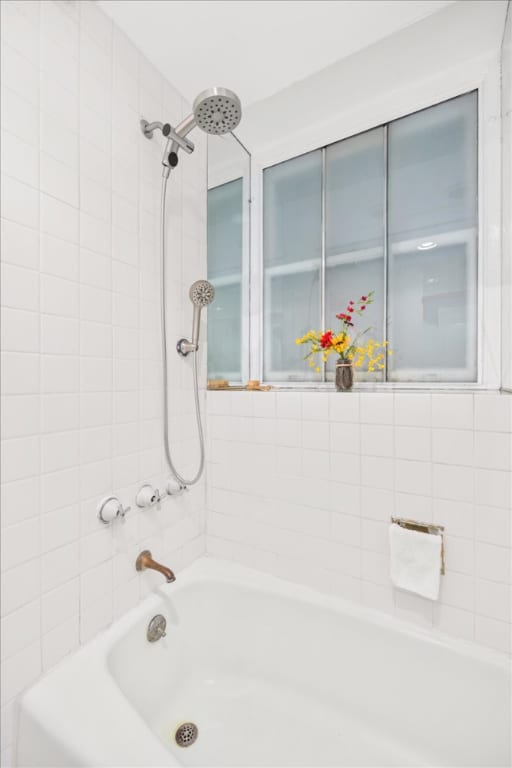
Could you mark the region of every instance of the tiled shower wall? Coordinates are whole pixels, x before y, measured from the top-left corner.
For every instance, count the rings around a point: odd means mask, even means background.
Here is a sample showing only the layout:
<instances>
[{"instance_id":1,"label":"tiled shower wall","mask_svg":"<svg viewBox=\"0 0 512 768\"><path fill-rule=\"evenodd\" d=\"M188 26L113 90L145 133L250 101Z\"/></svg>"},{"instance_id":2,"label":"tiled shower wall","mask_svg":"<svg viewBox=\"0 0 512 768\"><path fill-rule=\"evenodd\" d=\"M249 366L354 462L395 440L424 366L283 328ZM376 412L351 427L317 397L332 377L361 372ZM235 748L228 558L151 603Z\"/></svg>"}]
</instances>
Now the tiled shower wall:
<instances>
[{"instance_id":1,"label":"tiled shower wall","mask_svg":"<svg viewBox=\"0 0 512 768\"><path fill-rule=\"evenodd\" d=\"M189 109L178 92L155 71L105 15L87 0L2 2L2 385L2 729L3 764L9 764L14 699L25 686L132 606L155 583L154 574L135 574L134 561L139 550L149 548L165 563L178 570L204 550L204 485L195 488L183 497L166 501L160 511L136 511L134 496L141 483L151 481L161 489L167 475L162 454L158 231L162 136L146 141L139 129L140 117L177 123ZM169 198L169 325L171 340L190 333L191 313L187 286L205 273L205 223L206 153L204 137L197 131L195 154L185 157L171 179ZM171 356L170 365L173 446L178 467L186 472L196 459L190 365ZM113 491L131 508L124 522L108 528L97 521L96 502Z\"/></svg>"},{"instance_id":2,"label":"tiled shower wall","mask_svg":"<svg viewBox=\"0 0 512 768\"><path fill-rule=\"evenodd\" d=\"M208 552L386 612L400 618L502 651L510 652L511 499L512 394L442 394L387 392L335 393L278 391L274 392L208 392L209 463L208 468ZM389 576L388 531L391 514L441 524L446 528L446 569L438 603L392 589Z\"/></svg>"},{"instance_id":3,"label":"tiled shower wall","mask_svg":"<svg viewBox=\"0 0 512 768\"><path fill-rule=\"evenodd\" d=\"M509 2L502 43L501 56L501 92L502 170L502 347L502 386L512 393L512 346L511 342L512 332L512 7Z\"/></svg>"}]
</instances>

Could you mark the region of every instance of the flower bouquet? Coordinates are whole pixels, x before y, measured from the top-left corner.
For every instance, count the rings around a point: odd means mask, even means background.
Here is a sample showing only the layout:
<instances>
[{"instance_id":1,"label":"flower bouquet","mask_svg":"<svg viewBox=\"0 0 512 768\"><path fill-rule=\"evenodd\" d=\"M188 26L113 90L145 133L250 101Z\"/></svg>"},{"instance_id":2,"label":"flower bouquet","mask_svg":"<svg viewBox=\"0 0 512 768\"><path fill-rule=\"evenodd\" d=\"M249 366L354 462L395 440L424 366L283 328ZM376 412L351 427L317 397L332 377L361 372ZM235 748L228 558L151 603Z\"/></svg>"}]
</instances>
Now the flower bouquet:
<instances>
[{"instance_id":1,"label":"flower bouquet","mask_svg":"<svg viewBox=\"0 0 512 768\"><path fill-rule=\"evenodd\" d=\"M371 326L360 332L355 333L355 316L362 317L368 305L374 301L374 290L366 295L361 296L358 301L350 300L344 312L340 312L336 317L340 322L340 327L337 333L329 329L322 331L311 330L302 337L296 339L296 345L309 344L309 350L303 359L309 359L309 366L319 373L321 369L314 357L319 354L324 364L333 353L337 355L335 383L338 391L346 391L352 389L354 377L353 368L362 368L366 362L366 368L369 372L385 369L385 354L392 354L387 341L380 342L370 339L363 344L359 343L360 339L371 330Z\"/></svg>"}]
</instances>

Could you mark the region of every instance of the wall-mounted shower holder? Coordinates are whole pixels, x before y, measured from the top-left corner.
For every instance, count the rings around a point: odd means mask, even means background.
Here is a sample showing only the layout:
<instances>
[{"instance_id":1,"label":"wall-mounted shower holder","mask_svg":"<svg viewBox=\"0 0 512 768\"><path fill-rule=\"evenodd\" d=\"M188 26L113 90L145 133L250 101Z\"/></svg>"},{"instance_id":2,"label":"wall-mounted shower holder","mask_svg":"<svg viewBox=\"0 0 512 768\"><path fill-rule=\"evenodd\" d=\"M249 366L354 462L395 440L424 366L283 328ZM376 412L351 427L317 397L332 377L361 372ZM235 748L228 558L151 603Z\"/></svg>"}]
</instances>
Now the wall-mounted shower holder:
<instances>
[{"instance_id":1,"label":"wall-mounted shower holder","mask_svg":"<svg viewBox=\"0 0 512 768\"><path fill-rule=\"evenodd\" d=\"M189 154L193 152L195 147L194 143L185 136L178 135L170 123L163 124L158 121L150 122L141 118L140 123L141 130L145 137L149 139L152 139L154 131L157 129L161 130L163 136Z\"/></svg>"},{"instance_id":2,"label":"wall-mounted shower holder","mask_svg":"<svg viewBox=\"0 0 512 768\"><path fill-rule=\"evenodd\" d=\"M123 519L126 514L131 508L127 507L125 508L119 498L112 495L101 500L97 507L99 520L104 524L110 524L117 519Z\"/></svg>"},{"instance_id":3,"label":"wall-mounted shower holder","mask_svg":"<svg viewBox=\"0 0 512 768\"><path fill-rule=\"evenodd\" d=\"M167 495L172 496L179 496L183 494L187 490L188 490L186 486L181 483L171 476L168 479L166 486L166 491Z\"/></svg>"},{"instance_id":4,"label":"wall-mounted shower holder","mask_svg":"<svg viewBox=\"0 0 512 768\"><path fill-rule=\"evenodd\" d=\"M155 130L160 130L164 136L168 136L171 130L171 126L167 123L163 124L162 122L158 121L150 122L144 119L141 119L140 122L141 131L147 139L152 139Z\"/></svg>"}]
</instances>

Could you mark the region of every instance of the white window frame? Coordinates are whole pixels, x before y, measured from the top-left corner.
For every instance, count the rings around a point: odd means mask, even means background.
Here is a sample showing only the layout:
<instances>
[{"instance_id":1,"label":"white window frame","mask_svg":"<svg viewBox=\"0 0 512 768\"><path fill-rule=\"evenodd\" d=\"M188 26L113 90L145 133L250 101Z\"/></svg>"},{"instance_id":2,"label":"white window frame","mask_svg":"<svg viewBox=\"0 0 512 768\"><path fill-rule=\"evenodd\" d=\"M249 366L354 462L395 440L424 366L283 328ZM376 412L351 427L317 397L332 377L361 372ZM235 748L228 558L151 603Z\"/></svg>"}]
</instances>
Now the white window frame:
<instances>
[{"instance_id":1,"label":"white window frame","mask_svg":"<svg viewBox=\"0 0 512 768\"><path fill-rule=\"evenodd\" d=\"M252 298L250 282L251 269L252 225L251 202L252 178L252 157L250 151L235 133L231 132L232 137L247 155L247 173L240 174L240 164L227 164L220 168L216 168L213 174L207 162L207 191L242 178L242 208L244 213L242 238L243 246L241 272L220 278L210 280L214 286L241 283L241 320L242 324L241 333L242 346L241 353L241 376L238 376L238 372L226 372L227 380L236 385L247 381L250 377L250 347L247 341L252 337L251 316L251 304Z\"/></svg>"},{"instance_id":2,"label":"white window frame","mask_svg":"<svg viewBox=\"0 0 512 768\"><path fill-rule=\"evenodd\" d=\"M455 67L422 83L420 87L409 87L353 110L346 110L327 124L307 128L252 154L251 238L250 365L250 378L264 381L263 353L264 335L263 293L264 287L263 248L263 172L265 168L350 137L471 91L478 91L478 240L477 300L478 316L477 339L477 382L471 382L403 382L359 383L357 388L382 390L407 389L451 390L500 389L501 379L501 140L500 120L501 108L499 59L490 56ZM332 389L332 382L289 382L265 380L266 384L288 389Z\"/></svg>"}]
</instances>

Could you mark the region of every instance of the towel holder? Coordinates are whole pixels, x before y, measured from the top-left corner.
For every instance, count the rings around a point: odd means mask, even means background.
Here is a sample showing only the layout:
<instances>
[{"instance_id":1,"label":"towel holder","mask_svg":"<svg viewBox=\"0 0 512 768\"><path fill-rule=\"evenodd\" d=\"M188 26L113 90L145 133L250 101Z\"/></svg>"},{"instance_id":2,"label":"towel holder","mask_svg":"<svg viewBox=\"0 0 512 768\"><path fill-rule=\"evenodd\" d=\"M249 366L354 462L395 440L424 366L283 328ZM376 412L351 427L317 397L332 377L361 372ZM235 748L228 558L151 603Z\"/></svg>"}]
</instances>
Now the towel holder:
<instances>
[{"instance_id":1,"label":"towel holder","mask_svg":"<svg viewBox=\"0 0 512 768\"><path fill-rule=\"evenodd\" d=\"M441 536L441 575L445 575L445 563L444 526L438 524L418 522L410 519L393 517L392 515L391 520L392 524L396 524L405 529L418 531L419 532Z\"/></svg>"}]
</instances>

